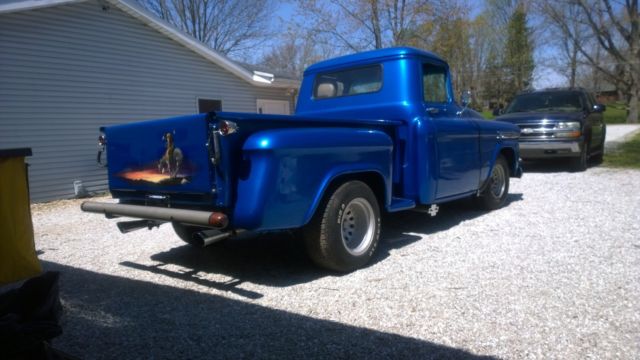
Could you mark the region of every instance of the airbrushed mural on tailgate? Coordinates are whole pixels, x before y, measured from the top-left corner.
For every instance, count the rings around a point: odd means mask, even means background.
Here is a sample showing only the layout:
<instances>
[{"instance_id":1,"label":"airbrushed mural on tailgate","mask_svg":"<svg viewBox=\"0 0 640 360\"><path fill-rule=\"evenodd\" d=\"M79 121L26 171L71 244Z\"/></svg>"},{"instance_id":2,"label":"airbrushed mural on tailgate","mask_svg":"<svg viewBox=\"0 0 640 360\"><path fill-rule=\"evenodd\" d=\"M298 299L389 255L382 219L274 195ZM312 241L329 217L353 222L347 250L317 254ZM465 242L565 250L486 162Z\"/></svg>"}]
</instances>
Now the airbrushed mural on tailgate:
<instances>
[{"instance_id":1,"label":"airbrushed mural on tailgate","mask_svg":"<svg viewBox=\"0 0 640 360\"><path fill-rule=\"evenodd\" d=\"M181 149L177 147L174 140L175 130L172 132L168 132L163 135L164 149L162 155L157 162L148 165L142 168L123 171L118 176L129 181L136 183L162 185L183 185L189 183L192 177L195 173L195 166L186 160Z\"/></svg>"}]
</instances>

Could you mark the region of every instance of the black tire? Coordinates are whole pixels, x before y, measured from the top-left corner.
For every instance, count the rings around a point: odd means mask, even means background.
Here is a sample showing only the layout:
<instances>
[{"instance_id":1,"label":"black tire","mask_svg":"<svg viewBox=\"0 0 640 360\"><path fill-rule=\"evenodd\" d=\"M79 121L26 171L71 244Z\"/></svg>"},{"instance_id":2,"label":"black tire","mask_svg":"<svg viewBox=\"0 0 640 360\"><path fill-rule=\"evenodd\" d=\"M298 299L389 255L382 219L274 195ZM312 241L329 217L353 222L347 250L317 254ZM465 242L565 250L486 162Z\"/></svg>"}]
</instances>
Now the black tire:
<instances>
[{"instance_id":1,"label":"black tire","mask_svg":"<svg viewBox=\"0 0 640 360\"><path fill-rule=\"evenodd\" d=\"M361 267L368 263L377 247L380 235L380 212L377 200L371 189L364 183L360 181L349 181L338 187L334 192L327 195L318 208L312 220L303 230L305 245L310 258L318 265L335 271L346 272L352 271Z\"/></svg>"},{"instance_id":2,"label":"black tire","mask_svg":"<svg viewBox=\"0 0 640 360\"><path fill-rule=\"evenodd\" d=\"M502 155L500 155L496 160L495 164L484 188L477 199L477 203L482 209L489 210L497 209L503 206L506 202L509 190L509 185L510 173L507 161L505 159Z\"/></svg>"},{"instance_id":3,"label":"black tire","mask_svg":"<svg viewBox=\"0 0 640 360\"><path fill-rule=\"evenodd\" d=\"M592 163L598 165L602 164L604 156L604 148L596 154L594 155L592 155L591 159Z\"/></svg>"},{"instance_id":4,"label":"black tire","mask_svg":"<svg viewBox=\"0 0 640 360\"><path fill-rule=\"evenodd\" d=\"M585 141L583 145L579 156L571 159L571 169L575 172L580 172L584 171L588 168L589 152L589 143Z\"/></svg>"},{"instance_id":5,"label":"black tire","mask_svg":"<svg viewBox=\"0 0 640 360\"><path fill-rule=\"evenodd\" d=\"M602 164L604 156L605 150L606 129L606 126L605 126L602 133L602 139L601 143L599 147L599 152L591 157L594 164Z\"/></svg>"},{"instance_id":6,"label":"black tire","mask_svg":"<svg viewBox=\"0 0 640 360\"><path fill-rule=\"evenodd\" d=\"M176 222L172 222L173 229L178 237L185 242L193 246L200 247L200 244L194 240L193 235L198 232L207 229L207 228L189 225L184 224Z\"/></svg>"}]
</instances>

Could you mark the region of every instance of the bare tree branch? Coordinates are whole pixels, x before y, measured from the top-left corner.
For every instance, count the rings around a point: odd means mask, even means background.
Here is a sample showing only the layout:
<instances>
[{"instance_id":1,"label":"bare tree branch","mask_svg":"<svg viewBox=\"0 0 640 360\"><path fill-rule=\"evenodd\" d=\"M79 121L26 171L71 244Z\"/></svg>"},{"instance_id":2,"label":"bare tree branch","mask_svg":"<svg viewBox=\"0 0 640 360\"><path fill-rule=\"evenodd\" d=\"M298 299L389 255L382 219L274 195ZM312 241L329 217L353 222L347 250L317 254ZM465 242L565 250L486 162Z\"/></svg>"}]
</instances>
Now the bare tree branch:
<instances>
[{"instance_id":1,"label":"bare tree branch","mask_svg":"<svg viewBox=\"0 0 640 360\"><path fill-rule=\"evenodd\" d=\"M271 16L274 8L273 0L244 0L240 1L230 0L137 0L153 13L219 52L227 55L240 53L247 48L266 41L271 35L269 29Z\"/></svg>"}]
</instances>

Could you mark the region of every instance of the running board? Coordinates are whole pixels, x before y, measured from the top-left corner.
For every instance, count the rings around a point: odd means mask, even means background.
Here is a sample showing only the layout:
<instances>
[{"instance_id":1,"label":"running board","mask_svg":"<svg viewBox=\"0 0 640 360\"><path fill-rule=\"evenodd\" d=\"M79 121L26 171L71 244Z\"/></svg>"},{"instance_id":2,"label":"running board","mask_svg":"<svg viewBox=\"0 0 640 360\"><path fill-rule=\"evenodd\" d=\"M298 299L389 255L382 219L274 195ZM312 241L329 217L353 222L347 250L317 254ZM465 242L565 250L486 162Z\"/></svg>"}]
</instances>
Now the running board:
<instances>
[{"instance_id":1,"label":"running board","mask_svg":"<svg viewBox=\"0 0 640 360\"><path fill-rule=\"evenodd\" d=\"M408 199L403 198L393 197L391 203L387 209L388 212L397 212L399 211L413 209L416 205L414 200Z\"/></svg>"}]
</instances>

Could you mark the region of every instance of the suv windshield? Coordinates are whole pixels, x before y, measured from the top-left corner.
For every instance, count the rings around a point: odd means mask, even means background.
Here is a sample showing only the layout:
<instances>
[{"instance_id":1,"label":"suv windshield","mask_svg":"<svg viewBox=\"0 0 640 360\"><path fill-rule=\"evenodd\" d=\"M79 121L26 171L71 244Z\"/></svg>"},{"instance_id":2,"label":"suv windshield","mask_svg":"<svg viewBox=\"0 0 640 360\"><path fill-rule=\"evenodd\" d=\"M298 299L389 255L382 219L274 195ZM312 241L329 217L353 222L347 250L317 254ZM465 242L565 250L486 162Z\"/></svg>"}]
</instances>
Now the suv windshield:
<instances>
[{"instance_id":1,"label":"suv windshield","mask_svg":"<svg viewBox=\"0 0 640 360\"><path fill-rule=\"evenodd\" d=\"M565 91L559 92L538 92L523 94L516 96L506 109L505 113L530 112L552 111L557 112L572 112L581 111L585 108L582 97L579 92L571 91Z\"/></svg>"}]
</instances>

